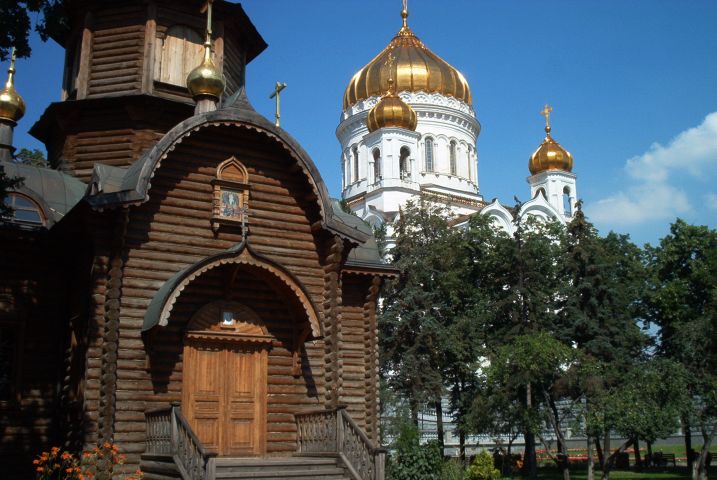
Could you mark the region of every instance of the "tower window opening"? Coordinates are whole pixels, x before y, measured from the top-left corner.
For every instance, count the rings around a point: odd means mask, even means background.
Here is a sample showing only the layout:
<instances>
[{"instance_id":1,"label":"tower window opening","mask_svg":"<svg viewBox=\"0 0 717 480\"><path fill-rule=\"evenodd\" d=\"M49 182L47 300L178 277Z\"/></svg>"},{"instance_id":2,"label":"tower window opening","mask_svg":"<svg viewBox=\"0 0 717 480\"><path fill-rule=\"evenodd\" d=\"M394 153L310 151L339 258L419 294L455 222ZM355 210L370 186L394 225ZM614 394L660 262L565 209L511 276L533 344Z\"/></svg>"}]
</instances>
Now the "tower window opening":
<instances>
[{"instance_id":1,"label":"tower window opening","mask_svg":"<svg viewBox=\"0 0 717 480\"><path fill-rule=\"evenodd\" d=\"M450 171L451 175L456 175L457 168L456 161L456 152L457 146L455 141L451 141L450 144L449 148L449 152L450 158L449 156L450 164Z\"/></svg>"},{"instance_id":2,"label":"tower window opening","mask_svg":"<svg viewBox=\"0 0 717 480\"><path fill-rule=\"evenodd\" d=\"M425 168L426 172L434 172L434 143L432 138L428 137L425 141Z\"/></svg>"},{"instance_id":3,"label":"tower window opening","mask_svg":"<svg viewBox=\"0 0 717 480\"><path fill-rule=\"evenodd\" d=\"M375 148L373 151L374 165L374 182L380 181L382 177L381 172L381 154L379 149Z\"/></svg>"},{"instance_id":4,"label":"tower window opening","mask_svg":"<svg viewBox=\"0 0 717 480\"><path fill-rule=\"evenodd\" d=\"M353 156L353 182L357 182L359 179L359 154L358 149L355 145L352 150Z\"/></svg>"},{"instance_id":5,"label":"tower window opening","mask_svg":"<svg viewBox=\"0 0 717 480\"><path fill-rule=\"evenodd\" d=\"M400 148L400 158L399 162L400 172L400 179L408 179L410 175L409 167L409 163L410 151L406 146Z\"/></svg>"},{"instance_id":6,"label":"tower window opening","mask_svg":"<svg viewBox=\"0 0 717 480\"><path fill-rule=\"evenodd\" d=\"M167 29L165 37L157 42L157 50L154 79L163 83L184 87L186 83L187 75L202 62L204 50L202 36L192 28L185 25L175 25Z\"/></svg>"},{"instance_id":7,"label":"tower window opening","mask_svg":"<svg viewBox=\"0 0 717 480\"><path fill-rule=\"evenodd\" d=\"M467 159L468 175L468 179L472 181L473 179L472 172L473 174L472 161L472 150L470 146L468 146L467 149Z\"/></svg>"},{"instance_id":8,"label":"tower window opening","mask_svg":"<svg viewBox=\"0 0 717 480\"><path fill-rule=\"evenodd\" d=\"M572 214L572 210L570 194L570 188L568 187L564 187L563 192L563 209L566 216L571 216Z\"/></svg>"}]
</instances>

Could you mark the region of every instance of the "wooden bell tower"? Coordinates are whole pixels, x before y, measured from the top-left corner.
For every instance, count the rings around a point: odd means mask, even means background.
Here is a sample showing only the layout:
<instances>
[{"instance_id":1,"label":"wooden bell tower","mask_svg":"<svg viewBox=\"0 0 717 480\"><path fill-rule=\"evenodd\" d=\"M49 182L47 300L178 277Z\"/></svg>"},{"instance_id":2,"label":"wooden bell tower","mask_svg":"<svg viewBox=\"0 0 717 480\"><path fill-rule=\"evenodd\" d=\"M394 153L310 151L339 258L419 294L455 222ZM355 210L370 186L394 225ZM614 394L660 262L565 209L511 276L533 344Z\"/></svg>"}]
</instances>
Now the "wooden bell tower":
<instances>
[{"instance_id":1,"label":"wooden bell tower","mask_svg":"<svg viewBox=\"0 0 717 480\"><path fill-rule=\"evenodd\" d=\"M66 48L65 69L62 81L61 101L51 104L31 130L32 134L46 144L50 165L86 181L90 179L95 164L100 163L116 167L127 167L157 142L160 137L175 125L193 114L194 103L186 87L187 74L202 62L205 16L201 11L203 2L196 0L68 0L66 6L70 28L65 34L53 39ZM254 27L240 5L221 1L215 1L214 61L226 78L225 98L243 88L245 65L266 48L266 44Z\"/></svg>"}]
</instances>

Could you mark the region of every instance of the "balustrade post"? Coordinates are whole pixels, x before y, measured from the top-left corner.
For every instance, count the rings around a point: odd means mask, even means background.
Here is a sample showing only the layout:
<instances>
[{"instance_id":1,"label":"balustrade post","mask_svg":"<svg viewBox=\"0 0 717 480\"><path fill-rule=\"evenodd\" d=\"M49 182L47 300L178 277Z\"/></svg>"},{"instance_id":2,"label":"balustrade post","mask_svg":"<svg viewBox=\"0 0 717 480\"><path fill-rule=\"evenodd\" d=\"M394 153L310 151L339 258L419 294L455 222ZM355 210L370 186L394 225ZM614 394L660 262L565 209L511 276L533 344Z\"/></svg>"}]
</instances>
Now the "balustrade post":
<instances>
[{"instance_id":1,"label":"balustrade post","mask_svg":"<svg viewBox=\"0 0 717 480\"><path fill-rule=\"evenodd\" d=\"M385 463L387 452L387 450L382 448L378 448L374 450L373 460L374 464L374 480L384 480L385 476Z\"/></svg>"},{"instance_id":2,"label":"balustrade post","mask_svg":"<svg viewBox=\"0 0 717 480\"><path fill-rule=\"evenodd\" d=\"M341 453L345 434L344 429L344 425L343 414L347 407L346 405L339 405L336 409L336 416L335 414L336 422L336 443L335 450L337 453Z\"/></svg>"},{"instance_id":3,"label":"balustrade post","mask_svg":"<svg viewBox=\"0 0 717 480\"><path fill-rule=\"evenodd\" d=\"M179 444L178 436L177 411L180 405L179 402L171 402L171 412L170 417L171 425L170 440L170 444L171 453L175 455L178 451L178 442Z\"/></svg>"}]
</instances>

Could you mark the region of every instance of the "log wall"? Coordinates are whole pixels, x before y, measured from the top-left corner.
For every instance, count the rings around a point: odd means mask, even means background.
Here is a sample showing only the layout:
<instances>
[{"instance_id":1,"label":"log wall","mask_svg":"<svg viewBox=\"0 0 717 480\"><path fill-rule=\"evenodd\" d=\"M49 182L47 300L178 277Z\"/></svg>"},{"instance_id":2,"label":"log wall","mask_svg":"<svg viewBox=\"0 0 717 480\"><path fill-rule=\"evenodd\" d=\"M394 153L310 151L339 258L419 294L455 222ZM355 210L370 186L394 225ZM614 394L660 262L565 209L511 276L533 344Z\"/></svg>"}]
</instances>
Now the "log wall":
<instances>
[{"instance_id":1,"label":"log wall","mask_svg":"<svg viewBox=\"0 0 717 480\"><path fill-rule=\"evenodd\" d=\"M149 202L132 209L127 230L126 255L122 285L116 396L117 402L114 440L130 454L129 461L134 464L144 449L144 411L181 400L181 334L184 324L201 305L220 298L227 280L222 269L215 269L201 277L183 292L170 317L170 325L152 338L148 352L140 333L146 308L162 284L177 271L210 255L223 251L241 241L240 229L225 228L215 237L210 227L213 192L211 183L221 162L234 155L248 168L250 188L249 240L254 251L277 262L297 277L323 316L322 305L340 305L340 296L325 304L326 283L326 247L310 228L316 220L316 207L308 183L285 151L262 134L235 126L204 128L183 141L162 162L153 179ZM295 327L287 309L270 285L260 277L239 278L237 286L230 294L231 298L253 308L266 322L275 338L269 358L269 389L267 450L269 455L288 454L296 450L293 412L322 406L326 395L324 370L325 352L323 339L307 343L303 352L303 371L300 377L292 377L292 351ZM364 346L363 327L356 324L357 334L335 349L357 352ZM356 371L356 382L362 384L364 373ZM364 300L360 300L359 312L361 316ZM356 404L354 411L364 418Z\"/></svg>"}]
</instances>

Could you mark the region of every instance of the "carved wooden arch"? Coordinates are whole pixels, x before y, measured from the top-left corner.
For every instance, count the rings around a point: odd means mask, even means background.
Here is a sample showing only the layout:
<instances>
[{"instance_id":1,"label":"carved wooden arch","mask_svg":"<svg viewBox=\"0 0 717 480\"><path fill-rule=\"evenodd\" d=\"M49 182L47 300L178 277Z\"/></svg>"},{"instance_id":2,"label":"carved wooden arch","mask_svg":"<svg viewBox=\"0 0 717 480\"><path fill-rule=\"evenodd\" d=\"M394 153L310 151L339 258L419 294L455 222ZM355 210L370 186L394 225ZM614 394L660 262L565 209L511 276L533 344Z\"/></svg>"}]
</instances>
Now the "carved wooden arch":
<instances>
[{"instance_id":1,"label":"carved wooden arch","mask_svg":"<svg viewBox=\"0 0 717 480\"><path fill-rule=\"evenodd\" d=\"M205 273L215 268L225 265L244 265L265 270L274 278L290 289L303 308L309 324L309 333L315 338L322 337L319 316L310 298L303 288L291 274L273 262L258 257L245 248L238 254L231 257L221 257L206 263L202 263L184 275L171 290L165 300L159 319L159 325L166 326L171 312L176 301L184 289L196 279Z\"/></svg>"}]
</instances>

